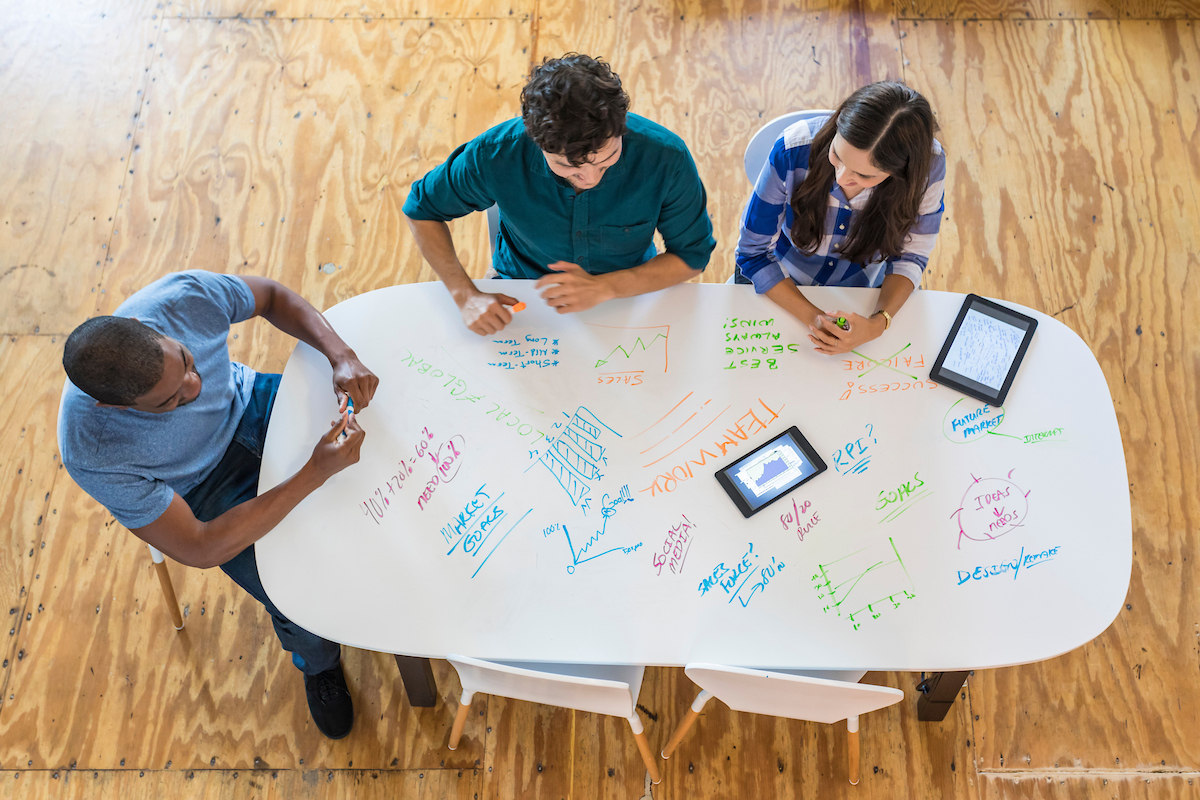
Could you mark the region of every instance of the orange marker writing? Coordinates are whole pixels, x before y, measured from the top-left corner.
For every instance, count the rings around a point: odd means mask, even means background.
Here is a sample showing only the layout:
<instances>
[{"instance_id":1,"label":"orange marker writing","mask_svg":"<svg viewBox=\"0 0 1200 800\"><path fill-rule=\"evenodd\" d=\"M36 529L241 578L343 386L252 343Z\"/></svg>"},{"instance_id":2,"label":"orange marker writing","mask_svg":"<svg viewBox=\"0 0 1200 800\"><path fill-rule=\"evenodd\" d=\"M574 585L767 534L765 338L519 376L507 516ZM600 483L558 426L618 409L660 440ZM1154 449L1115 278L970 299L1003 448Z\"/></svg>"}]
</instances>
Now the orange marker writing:
<instances>
[{"instance_id":1,"label":"orange marker writing","mask_svg":"<svg viewBox=\"0 0 1200 800\"><path fill-rule=\"evenodd\" d=\"M527 305L523 302L519 302L511 307L511 311L515 313L524 310Z\"/></svg>"}]
</instances>

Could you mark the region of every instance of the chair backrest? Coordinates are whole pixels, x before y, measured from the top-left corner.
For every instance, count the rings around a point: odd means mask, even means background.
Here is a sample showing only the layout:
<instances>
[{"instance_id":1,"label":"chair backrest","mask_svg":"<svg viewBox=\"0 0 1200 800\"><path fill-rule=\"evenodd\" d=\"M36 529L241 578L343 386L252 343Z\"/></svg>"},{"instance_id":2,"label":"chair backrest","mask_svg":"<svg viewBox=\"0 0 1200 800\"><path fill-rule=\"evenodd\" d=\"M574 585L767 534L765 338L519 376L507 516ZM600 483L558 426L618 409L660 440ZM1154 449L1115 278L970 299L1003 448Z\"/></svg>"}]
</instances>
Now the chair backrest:
<instances>
[{"instance_id":1,"label":"chair backrest","mask_svg":"<svg viewBox=\"0 0 1200 800\"><path fill-rule=\"evenodd\" d=\"M896 703L903 699L903 692L897 689L785 673L710 664L695 663L686 666L685 672L689 679L735 710L826 723L832 723L861 715Z\"/></svg>"},{"instance_id":2,"label":"chair backrest","mask_svg":"<svg viewBox=\"0 0 1200 800\"><path fill-rule=\"evenodd\" d=\"M764 124L751 139L746 149L744 157L744 166L747 177L752 185L756 185L758 178L776 140L787 127L801 120L832 115L834 111L826 109L815 109L787 113Z\"/></svg>"},{"instance_id":3,"label":"chair backrest","mask_svg":"<svg viewBox=\"0 0 1200 800\"><path fill-rule=\"evenodd\" d=\"M603 714L628 718L635 713L634 704L644 671L643 667L613 668L593 667L589 670L588 665L558 665L564 672L550 672L497 662L491 662L458 655L447 655L448 659L458 672L464 691L483 693ZM592 675L601 674L623 675L627 680L614 680L588 676L589 671ZM574 668L575 674L562 674Z\"/></svg>"}]
</instances>

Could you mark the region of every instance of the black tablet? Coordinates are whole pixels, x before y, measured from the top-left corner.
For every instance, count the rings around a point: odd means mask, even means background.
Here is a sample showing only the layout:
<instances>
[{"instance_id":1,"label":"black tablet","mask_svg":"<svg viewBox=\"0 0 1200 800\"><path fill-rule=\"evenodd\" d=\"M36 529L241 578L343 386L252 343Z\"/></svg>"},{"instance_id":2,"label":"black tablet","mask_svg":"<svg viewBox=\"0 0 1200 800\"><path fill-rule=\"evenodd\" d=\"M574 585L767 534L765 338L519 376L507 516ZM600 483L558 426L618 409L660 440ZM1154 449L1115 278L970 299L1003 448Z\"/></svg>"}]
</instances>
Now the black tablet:
<instances>
[{"instance_id":1,"label":"black tablet","mask_svg":"<svg viewBox=\"0 0 1200 800\"><path fill-rule=\"evenodd\" d=\"M930 373L931 379L984 402L999 405L1003 403L1037 327L1037 320L973 294L968 294Z\"/></svg>"},{"instance_id":2,"label":"black tablet","mask_svg":"<svg viewBox=\"0 0 1200 800\"><path fill-rule=\"evenodd\" d=\"M826 465L796 427L792 427L716 473L716 478L745 517L750 517L768 505L827 469Z\"/></svg>"}]
</instances>

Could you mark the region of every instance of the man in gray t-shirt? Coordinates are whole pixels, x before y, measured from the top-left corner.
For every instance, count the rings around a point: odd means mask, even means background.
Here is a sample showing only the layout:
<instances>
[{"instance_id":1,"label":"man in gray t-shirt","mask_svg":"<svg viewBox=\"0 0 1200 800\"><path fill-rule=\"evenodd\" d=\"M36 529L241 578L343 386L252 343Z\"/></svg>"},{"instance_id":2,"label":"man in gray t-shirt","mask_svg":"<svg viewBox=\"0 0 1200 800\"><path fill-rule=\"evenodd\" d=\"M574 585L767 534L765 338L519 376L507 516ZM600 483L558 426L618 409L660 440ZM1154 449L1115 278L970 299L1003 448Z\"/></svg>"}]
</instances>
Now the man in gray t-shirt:
<instances>
[{"instance_id":1,"label":"man in gray t-shirt","mask_svg":"<svg viewBox=\"0 0 1200 800\"><path fill-rule=\"evenodd\" d=\"M224 275L195 270L168 275L134 294L109 317L92 318L78 327L65 343L63 363L68 376L59 417L59 440L64 464L74 480L137 536L183 564L203 568L218 566L268 608L282 644L304 674L309 705L318 728L333 739L347 735L353 722L353 709L340 664L340 647L298 627L273 607L259 580L252 545L332 475L357 462L364 435L353 414L368 406L379 383L318 311L293 291L270 279ZM295 475L259 497L256 493L262 447L279 376L261 374L229 359L227 340L231 325L259 315L328 357L341 417L317 442L311 458Z\"/></svg>"}]
</instances>

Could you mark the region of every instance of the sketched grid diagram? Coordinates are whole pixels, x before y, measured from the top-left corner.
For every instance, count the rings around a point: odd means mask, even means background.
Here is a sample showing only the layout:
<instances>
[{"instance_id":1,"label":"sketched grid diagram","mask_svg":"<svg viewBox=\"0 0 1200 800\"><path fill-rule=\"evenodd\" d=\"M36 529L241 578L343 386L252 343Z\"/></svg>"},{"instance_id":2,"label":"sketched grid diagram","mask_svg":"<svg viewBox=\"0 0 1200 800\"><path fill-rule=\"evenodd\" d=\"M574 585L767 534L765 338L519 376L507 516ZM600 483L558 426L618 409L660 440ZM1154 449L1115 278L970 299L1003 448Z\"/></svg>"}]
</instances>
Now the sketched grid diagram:
<instances>
[{"instance_id":1,"label":"sketched grid diagram","mask_svg":"<svg viewBox=\"0 0 1200 800\"><path fill-rule=\"evenodd\" d=\"M867 619L878 619L884 611L899 608L902 602L916 598L914 586L893 539L889 537L825 564L818 564L818 572L812 576L814 588L823 604L823 613L833 612L849 621L857 631Z\"/></svg>"}]
</instances>

